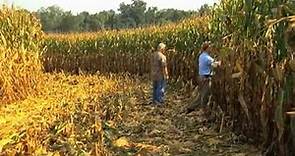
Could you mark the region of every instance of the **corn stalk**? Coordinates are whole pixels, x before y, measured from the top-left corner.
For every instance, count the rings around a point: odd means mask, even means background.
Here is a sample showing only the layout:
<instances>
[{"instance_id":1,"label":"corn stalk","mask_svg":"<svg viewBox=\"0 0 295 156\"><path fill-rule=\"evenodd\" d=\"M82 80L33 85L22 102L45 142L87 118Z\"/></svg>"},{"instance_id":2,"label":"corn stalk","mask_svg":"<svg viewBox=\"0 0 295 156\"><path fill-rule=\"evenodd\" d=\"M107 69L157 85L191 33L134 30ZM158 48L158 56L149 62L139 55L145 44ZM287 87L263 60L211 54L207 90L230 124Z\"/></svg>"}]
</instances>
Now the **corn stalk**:
<instances>
[{"instance_id":1,"label":"corn stalk","mask_svg":"<svg viewBox=\"0 0 295 156\"><path fill-rule=\"evenodd\" d=\"M40 47L42 38L42 34L41 27L38 20L34 16L28 12L23 10L16 10L12 8L2 7L0 10L0 68L1 71L0 76L0 95L1 93L0 100L1 103L6 103L25 98L29 95L36 93L37 88L40 81L40 74L42 70L42 66L39 59L40 55Z\"/></svg>"}]
</instances>

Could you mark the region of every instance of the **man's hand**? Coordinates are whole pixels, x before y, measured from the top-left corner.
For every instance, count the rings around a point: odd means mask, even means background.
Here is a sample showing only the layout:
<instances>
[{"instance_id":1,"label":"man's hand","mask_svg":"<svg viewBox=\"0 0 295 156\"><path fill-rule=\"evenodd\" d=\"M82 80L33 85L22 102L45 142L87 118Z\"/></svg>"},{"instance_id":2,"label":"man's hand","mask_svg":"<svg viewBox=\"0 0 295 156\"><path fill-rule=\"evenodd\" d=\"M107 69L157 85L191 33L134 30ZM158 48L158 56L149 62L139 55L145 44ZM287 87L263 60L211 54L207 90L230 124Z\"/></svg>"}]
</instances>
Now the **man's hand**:
<instances>
[{"instance_id":1,"label":"man's hand","mask_svg":"<svg viewBox=\"0 0 295 156\"><path fill-rule=\"evenodd\" d=\"M212 67L217 68L215 67L221 66L222 61L221 63L221 61L216 61L212 63Z\"/></svg>"},{"instance_id":2,"label":"man's hand","mask_svg":"<svg viewBox=\"0 0 295 156\"><path fill-rule=\"evenodd\" d=\"M222 62L221 61L217 61L218 66L221 66Z\"/></svg>"},{"instance_id":3,"label":"man's hand","mask_svg":"<svg viewBox=\"0 0 295 156\"><path fill-rule=\"evenodd\" d=\"M169 79L169 75L166 75L165 78L167 81Z\"/></svg>"}]
</instances>

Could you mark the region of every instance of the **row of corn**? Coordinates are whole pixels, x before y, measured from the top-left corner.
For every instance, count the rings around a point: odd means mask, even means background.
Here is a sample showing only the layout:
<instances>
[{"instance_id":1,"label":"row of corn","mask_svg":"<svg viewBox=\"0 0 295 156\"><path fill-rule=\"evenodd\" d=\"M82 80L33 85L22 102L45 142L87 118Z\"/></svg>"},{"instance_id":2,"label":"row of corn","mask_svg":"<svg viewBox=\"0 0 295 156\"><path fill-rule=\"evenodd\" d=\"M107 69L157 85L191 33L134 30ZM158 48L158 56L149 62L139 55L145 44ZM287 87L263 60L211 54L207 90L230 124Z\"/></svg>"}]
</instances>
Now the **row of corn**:
<instances>
[{"instance_id":1,"label":"row of corn","mask_svg":"<svg viewBox=\"0 0 295 156\"><path fill-rule=\"evenodd\" d=\"M42 65L40 59L41 38L43 38L42 35L41 26L36 18L31 14L24 10L17 10L9 8L3 7L0 10L0 72L0 99L1 103L6 103L25 98L29 95L36 93L38 85L40 81L42 69Z\"/></svg>"},{"instance_id":2,"label":"row of corn","mask_svg":"<svg viewBox=\"0 0 295 156\"><path fill-rule=\"evenodd\" d=\"M295 106L292 98L295 94L295 86L294 82L295 75L293 55L295 48L292 39L295 35L294 26L295 19L294 14L295 3L291 1L279 0L270 1L248 0L224 0L219 6L215 6L211 15L210 30L212 33L210 37L217 41L217 46L222 47L218 57L224 60L225 64L216 76L214 83L215 88L214 93L214 97L225 114L232 118L231 126L237 131L242 131L247 136L263 142L264 154L285 155L294 155L295 140L294 135L295 122L292 116L288 116L286 112L291 110Z\"/></svg>"},{"instance_id":3,"label":"row of corn","mask_svg":"<svg viewBox=\"0 0 295 156\"><path fill-rule=\"evenodd\" d=\"M192 77L195 72L190 69L195 68L195 61L191 61L192 56L196 58L196 50L206 38L208 30L208 18L193 18L179 23L166 25L159 27L152 27L144 29L139 28L134 30L134 29L108 31L95 33L75 34L49 34L45 39L46 52L43 57L44 65L46 71L62 70L77 73L81 70L91 72L127 72L135 74L146 74L149 70L149 59L147 59L157 46L159 42L165 42L170 49L167 55L169 61L171 74L180 76L183 72L187 73Z\"/></svg>"}]
</instances>

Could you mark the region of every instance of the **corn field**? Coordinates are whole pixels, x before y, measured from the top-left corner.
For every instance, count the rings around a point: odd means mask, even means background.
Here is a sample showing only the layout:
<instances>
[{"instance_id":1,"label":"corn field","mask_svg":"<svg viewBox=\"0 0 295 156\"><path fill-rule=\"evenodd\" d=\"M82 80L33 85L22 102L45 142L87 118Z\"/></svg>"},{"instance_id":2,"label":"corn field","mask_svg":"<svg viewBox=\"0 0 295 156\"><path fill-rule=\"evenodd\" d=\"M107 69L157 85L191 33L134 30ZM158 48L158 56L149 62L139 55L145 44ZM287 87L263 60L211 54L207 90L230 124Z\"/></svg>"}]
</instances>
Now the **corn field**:
<instances>
[{"instance_id":1,"label":"corn field","mask_svg":"<svg viewBox=\"0 0 295 156\"><path fill-rule=\"evenodd\" d=\"M1 94L0 101L4 103L12 102L13 101L23 99L37 90L38 84L40 81L40 75L42 71L42 65L40 60L41 50L41 42L43 34L41 30L41 26L38 21L34 16L23 10L16 10L4 7L0 11L0 48L1 54L0 71L1 69L0 78Z\"/></svg>"},{"instance_id":2,"label":"corn field","mask_svg":"<svg viewBox=\"0 0 295 156\"><path fill-rule=\"evenodd\" d=\"M159 42L165 42L170 49L167 53L169 71L172 77L195 81L197 75L196 66L196 59L202 42L209 39L213 42L216 48L214 53L216 57L224 62L222 69L216 71L214 83L214 100L219 106L223 115L229 118L231 127L236 131L241 132L252 138L264 143L265 153L277 153L274 155L291 155L294 151L294 119L286 114L294 105L292 98L295 94L294 81L294 39L295 33L294 1L280 0L269 1L263 0L223 0L211 8L211 14L207 17L198 17L187 20L180 23L157 27L152 27L145 29L136 29L116 31L110 31L88 34L70 34L66 35L50 34L46 38L47 51L44 56L44 66L47 71L58 71L62 70L76 73L80 71L95 72L127 72L141 75L149 72L149 56Z\"/></svg>"},{"instance_id":3,"label":"corn field","mask_svg":"<svg viewBox=\"0 0 295 156\"><path fill-rule=\"evenodd\" d=\"M190 152L186 148L198 146L190 142L181 144L177 137L184 135L179 131L183 129L197 133L202 133L192 126L197 119L193 117L189 118L176 115L184 102L186 105L196 84L197 74L197 59L201 44L207 40L211 40L215 48L213 52L216 58L223 61L223 66L215 71L213 82L213 103L212 110L217 112L217 118L216 123L230 128L237 134L245 135L253 144L262 145L264 155L273 155L292 156L295 152L295 121L294 116L288 115L287 111L294 111L295 79L295 62L294 58L295 42L295 1L285 0L221 0L219 4L212 5L210 14L206 17L195 17L178 23L146 28L106 31L94 33L74 34L53 34L43 35L39 22L33 15L24 10L16 10L3 7L0 11L0 42L1 58L0 69L1 103L12 103L0 109L0 154L9 155L40 154L55 155L77 155L81 154L96 155L113 155L122 153L115 145L132 148L134 153L138 155L147 151L157 152L162 154ZM143 105L148 99L146 91L148 83L136 78L131 78L130 73L136 75L146 75L149 71L149 57L159 42L166 42L168 49L167 54L169 73L175 81L172 86L174 93L168 93L173 105L172 111L156 112L138 108L138 101ZM176 141L162 147L151 141L149 145L134 142L142 136L144 132L152 137L160 135L166 139ZM106 73L110 76L71 76L53 73L45 74L42 70L47 72L94 73ZM151 122L164 125L164 133L153 131ZM217 138L209 138L208 147L220 145ZM121 133L128 135L134 134L132 143L123 137ZM157 115L162 113L167 115L171 120L165 120ZM191 141L198 141L198 136L190 136ZM123 76L115 76L110 73L124 73ZM179 150L177 145L185 148ZM158 116L159 120L151 119ZM129 153L129 149L124 149Z\"/></svg>"}]
</instances>

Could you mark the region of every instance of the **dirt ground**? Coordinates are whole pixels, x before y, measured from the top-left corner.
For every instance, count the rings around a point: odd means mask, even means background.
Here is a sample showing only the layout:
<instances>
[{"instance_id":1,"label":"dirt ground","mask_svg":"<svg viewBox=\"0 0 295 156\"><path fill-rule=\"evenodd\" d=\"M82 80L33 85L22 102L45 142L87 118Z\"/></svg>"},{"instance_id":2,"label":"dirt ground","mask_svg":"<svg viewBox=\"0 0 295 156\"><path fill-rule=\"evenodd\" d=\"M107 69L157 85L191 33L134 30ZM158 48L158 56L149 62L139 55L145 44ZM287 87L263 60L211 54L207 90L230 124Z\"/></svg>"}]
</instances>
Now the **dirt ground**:
<instances>
[{"instance_id":1,"label":"dirt ground","mask_svg":"<svg viewBox=\"0 0 295 156\"><path fill-rule=\"evenodd\" d=\"M44 91L37 97L28 97L28 99L4 106L0 106L0 155L80 155L148 155L155 156L159 155L186 156L205 156L210 155L219 156L255 156L260 155L260 150L255 146L247 144L244 138L233 133L225 126L221 132L219 122L214 123L209 116L199 109L188 114L182 113L185 108L191 103L195 95L187 90L185 85L169 84L166 96L166 103L162 106L158 106L151 104L151 87L150 83L147 79L125 76L115 76L117 75L101 76L97 75L91 76L84 75L80 76L71 76L60 74L48 75L47 84L44 85Z\"/></svg>"}]
</instances>

